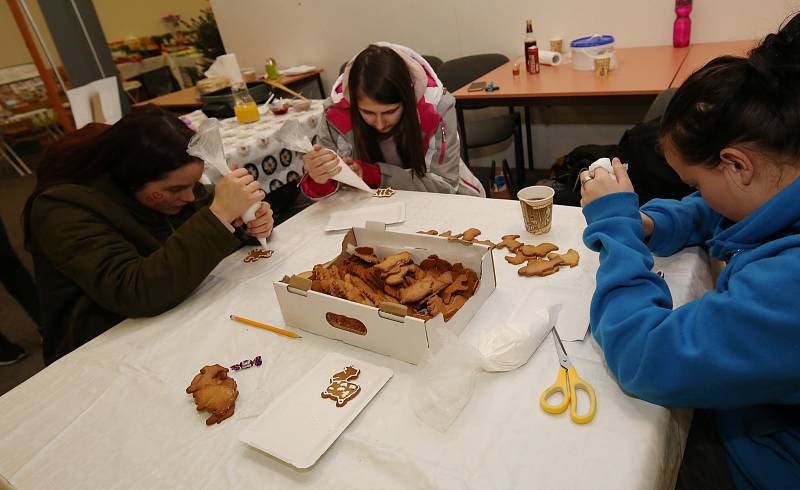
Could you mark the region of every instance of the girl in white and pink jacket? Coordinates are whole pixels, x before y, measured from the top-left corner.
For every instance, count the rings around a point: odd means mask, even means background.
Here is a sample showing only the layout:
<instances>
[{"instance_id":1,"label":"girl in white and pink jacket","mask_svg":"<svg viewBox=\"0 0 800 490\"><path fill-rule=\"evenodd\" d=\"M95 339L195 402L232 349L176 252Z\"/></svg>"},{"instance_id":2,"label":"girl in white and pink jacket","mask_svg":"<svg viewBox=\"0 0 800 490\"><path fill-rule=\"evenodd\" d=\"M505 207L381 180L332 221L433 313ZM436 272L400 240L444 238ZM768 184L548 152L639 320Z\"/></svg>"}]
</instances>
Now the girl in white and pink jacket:
<instances>
[{"instance_id":1,"label":"girl in white and pink jacket","mask_svg":"<svg viewBox=\"0 0 800 490\"><path fill-rule=\"evenodd\" d=\"M390 187L396 189L459 194L486 197L482 185L461 160L455 113L455 99L446 90L425 59L409 48L381 42L369 46L348 63L325 103L325 115L318 130L318 144L304 156L305 177L300 185L304 193L315 200L337 192L339 183L331 178L340 171L337 157L327 149L335 151L371 188Z\"/></svg>"}]
</instances>

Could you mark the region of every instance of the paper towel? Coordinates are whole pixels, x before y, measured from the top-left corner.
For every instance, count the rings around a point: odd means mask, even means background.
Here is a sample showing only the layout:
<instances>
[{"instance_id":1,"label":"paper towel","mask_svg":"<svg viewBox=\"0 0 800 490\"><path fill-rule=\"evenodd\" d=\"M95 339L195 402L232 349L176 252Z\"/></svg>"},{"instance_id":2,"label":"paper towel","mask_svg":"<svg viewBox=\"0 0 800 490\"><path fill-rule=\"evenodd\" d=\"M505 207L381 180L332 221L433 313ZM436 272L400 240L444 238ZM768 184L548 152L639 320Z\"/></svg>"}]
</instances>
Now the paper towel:
<instances>
[{"instance_id":1,"label":"paper towel","mask_svg":"<svg viewBox=\"0 0 800 490\"><path fill-rule=\"evenodd\" d=\"M600 158L591 164L588 169L591 175L594 175L594 170L598 168L602 168L607 171L612 178L616 181L617 180L610 158ZM629 165L623 163L623 167L627 170Z\"/></svg>"},{"instance_id":2,"label":"paper towel","mask_svg":"<svg viewBox=\"0 0 800 490\"><path fill-rule=\"evenodd\" d=\"M484 370L492 372L513 370L525 364L554 326L560 305L549 308L537 308L530 311L526 308L524 317L515 315L504 325L495 328L484 334L479 343L478 348L482 358L482 366Z\"/></svg>"},{"instance_id":3,"label":"paper towel","mask_svg":"<svg viewBox=\"0 0 800 490\"><path fill-rule=\"evenodd\" d=\"M232 85L241 84L243 80L240 68L235 54L232 53L218 56L213 63L205 73L206 77L225 77L229 79Z\"/></svg>"},{"instance_id":4,"label":"paper towel","mask_svg":"<svg viewBox=\"0 0 800 490\"><path fill-rule=\"evenodd\" d=\"M562 56L559 52L543 50L539 50L539 60L540 64L551 65L560 65L562 61Z\"/></svg>"}]
</instances>

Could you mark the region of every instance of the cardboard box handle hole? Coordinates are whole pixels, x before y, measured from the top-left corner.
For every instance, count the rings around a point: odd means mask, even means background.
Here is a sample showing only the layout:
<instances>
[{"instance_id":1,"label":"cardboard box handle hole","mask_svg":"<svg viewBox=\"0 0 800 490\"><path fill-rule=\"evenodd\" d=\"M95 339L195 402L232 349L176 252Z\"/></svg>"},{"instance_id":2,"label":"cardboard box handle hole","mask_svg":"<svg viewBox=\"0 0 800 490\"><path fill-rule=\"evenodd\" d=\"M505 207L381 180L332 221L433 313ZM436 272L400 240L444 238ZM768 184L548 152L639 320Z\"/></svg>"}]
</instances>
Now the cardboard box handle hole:
<instances>
[{"instance_id":1,"label":"cardboard box handle hole","mask_svg":"<svg viewBox=\"0 0 800 490\"><path fill-rule=\"evenodd\" d=\"M330 312L326 313L326 319L329 324L335 328L350 332L362 336L367 334L367 328L364 323L356 319Z\"/></svg>"}]
</instances>

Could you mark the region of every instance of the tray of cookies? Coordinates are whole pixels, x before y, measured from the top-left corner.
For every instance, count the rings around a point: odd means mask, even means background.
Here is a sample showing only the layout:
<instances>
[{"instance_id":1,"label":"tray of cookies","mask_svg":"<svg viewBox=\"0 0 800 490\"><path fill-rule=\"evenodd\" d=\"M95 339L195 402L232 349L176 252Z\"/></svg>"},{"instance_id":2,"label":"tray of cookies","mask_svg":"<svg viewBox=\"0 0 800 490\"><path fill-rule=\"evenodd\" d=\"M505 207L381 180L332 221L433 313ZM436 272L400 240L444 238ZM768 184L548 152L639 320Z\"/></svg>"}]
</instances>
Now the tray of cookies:
<instances>
[{"instance_id":1,"label":"tray of cookies","mask_svg":"<svg viewBox=\"0 0 800 490\"><path fill-rule=\"evenodd\" d=\"M459 335L496 286L491 250L488 246L453 238L386 231L383 223L370 223L366 228L352 228L342 241L342 252L328 263L313 265L311 270L286 277L274 285L279 304L286 324L415 364L419 362L430 347L428 331L435 328L447 328Z\"/></svg>"}]
</instances>

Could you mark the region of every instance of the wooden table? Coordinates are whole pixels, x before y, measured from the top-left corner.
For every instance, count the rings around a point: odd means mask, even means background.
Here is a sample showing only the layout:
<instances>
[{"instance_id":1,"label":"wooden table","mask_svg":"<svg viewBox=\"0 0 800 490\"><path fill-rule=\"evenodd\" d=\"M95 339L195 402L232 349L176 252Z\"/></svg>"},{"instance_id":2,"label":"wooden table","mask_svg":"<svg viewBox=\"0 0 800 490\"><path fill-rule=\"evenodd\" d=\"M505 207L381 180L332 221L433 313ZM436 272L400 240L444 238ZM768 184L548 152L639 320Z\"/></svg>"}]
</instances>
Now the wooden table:
<instances>
[{"instance_id":1,"label":"wooden table","mask_svg":"<svg viewBox=\"0 0 800 490\"><path fill-rule=\"evenodd\" d=\"M180 110L192 110L202 107L202 103L196 87L190 87L185 89L167 94L136 104L137 105L153 104L165 108ZM291 76L282 76L278 81L284 85L289 86L311 79L315 79L321 94L324 98L325 92L321 77L322 68L318 68L309 72Z\"/></svg>"},{"instance_id":2,"label":"wooden table","mask_svg":"<svg viewBox=\"0 0 800 490\"><path fill-rule=\"evenodd\" d=\"M741 40L736 41L705 43L691 45L687 56L671 83L670 87L678 87L694 72L716 57L727 55L742 56L746 56L749 50L758 44L759 40Z\"/></svg>"},{"instance_id":3,"label":"wooden table","mask_svg":"<svg viewBox=\"0 0 800 490\"><path fill-rule=\"evenodd\" d=\"M466 139L462 110L490 106L523 106L527 125L528 167L533 170L532 141L530 106L540 104L562 104L601 103L612 97L615 104L624 103L642 104L652 99L655 95L668 88L691 48L675 48L671 46L655 46L651 47L623 48L614 50L619 62L619 68L610 72L607 78L596 78L593 71L576 71L570 63L557 66L542 65L539 74L531 75L524 71L524 61L520 59L510 61L474 81L494 82L501 89L493 92L468 92L466 86L456 90L453 94L457 101L457 116L462 138ZM513 63L519 63L523 69L517 78L512 75ZM466 147L462 145L463 158L467 164Z\"/></svg>"}]
</instances>

